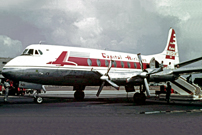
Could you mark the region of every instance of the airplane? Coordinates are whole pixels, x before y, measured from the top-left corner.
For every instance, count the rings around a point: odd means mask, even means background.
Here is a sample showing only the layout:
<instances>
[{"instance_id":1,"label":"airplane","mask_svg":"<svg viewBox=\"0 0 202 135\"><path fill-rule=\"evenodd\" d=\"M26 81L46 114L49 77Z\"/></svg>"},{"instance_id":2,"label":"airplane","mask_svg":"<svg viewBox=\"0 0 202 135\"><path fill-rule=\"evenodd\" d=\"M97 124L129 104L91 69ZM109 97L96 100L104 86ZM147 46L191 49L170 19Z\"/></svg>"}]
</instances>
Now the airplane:
<instances>
[{"instance_id":1,"label":"airplane","mask_svg":"<svg viewBox=\"0 0 202 135\"><path fill-rule=\"evenodd\" d=\"M104 86L112 86L118 90L120 86L125 86L126 92L135 92L134 86L140 86L144 85L143 90L140 88L140 93L136 92L133 97L134 101L140 103L144 103L146 99L144 92L146 91L147 97L150 97L149 82L161 82L172 81L178 78L180 75L185 73L202 72L202 68L189 68L183 69L179 67L202 59L200 58L195 59L188 62L179 63L179 55L176 35L174 29L170 28L168 35L167 45L162 53L151 55L147 55L135 54L111 51L94 49L75 47L53 45L35 44L27 46L21 55L11 60L3 67L2 74L4 77L17 82L21 81L33 84L37 84L42 86L46 85L50 85L73 86L73 90L75 90L74 97L77 100L83 100L85 95L84 92L86 86L100 86L96 95L99 96ZM42 103L42 98L38 95L34 97L34 101L38 103ZM40 88L44 89L46 88L42 87Z\"/></svg>"}]
</instances>

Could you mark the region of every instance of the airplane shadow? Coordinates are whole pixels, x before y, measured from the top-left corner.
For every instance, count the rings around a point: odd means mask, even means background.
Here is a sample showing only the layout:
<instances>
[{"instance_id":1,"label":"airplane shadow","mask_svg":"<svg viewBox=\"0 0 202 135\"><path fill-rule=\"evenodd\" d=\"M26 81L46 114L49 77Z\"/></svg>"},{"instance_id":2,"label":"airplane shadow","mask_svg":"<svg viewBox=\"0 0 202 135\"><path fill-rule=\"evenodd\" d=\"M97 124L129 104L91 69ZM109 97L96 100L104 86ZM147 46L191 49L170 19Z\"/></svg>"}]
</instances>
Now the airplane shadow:
<instances>
[{"instance_id":1,"label":"airplane shadow","mask_svg":"<svg viewBox=\"0 0 202 135\"><path fill-rule=\"evenodd\" d=\"M53 97L45 97L43 103L41 104L59 103L86 103L90 105L103 105L107 104L112 105L117 105L117 104L121 106L149 106L158 105L175 106L187 106L198 107L202 107L202 102L198 102L194 101L195 102L181 101L171 101L168 105L167 101L155 99L157 100L152 99L146 100L145 104L139 104L133 103L133 99L131 98L125 98L127 97L121 98L85 98L84 100L80 101L78 101L73 98L69 98ZM33 102L33 97L24 97L9 99L9 101L5 103L3 100L4 99L0 97L0 106L7 104L37 104Z\"/></svg>"}]
</instances>

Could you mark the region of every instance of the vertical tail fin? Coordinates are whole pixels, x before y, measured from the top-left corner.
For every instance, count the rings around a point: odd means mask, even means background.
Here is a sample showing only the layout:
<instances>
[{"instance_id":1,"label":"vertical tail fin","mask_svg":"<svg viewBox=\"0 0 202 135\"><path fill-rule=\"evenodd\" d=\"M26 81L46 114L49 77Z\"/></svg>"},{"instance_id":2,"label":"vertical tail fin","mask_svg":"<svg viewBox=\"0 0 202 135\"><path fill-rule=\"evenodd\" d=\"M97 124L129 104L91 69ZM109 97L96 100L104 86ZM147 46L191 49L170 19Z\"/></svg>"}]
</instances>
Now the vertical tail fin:
<instances>
[{"instance_id":1,"label":"vertical tail fin","mask_svg":"<svg viewBox=\"0 0 202 135\"><path fill-rule=\"evenodd\" d=\"M171 62L172 64L173 65L179 63L179 55L178 51L177 40L176 35L174 29L170 28L168 36L167 44L165 49L161 54L165 55L163 57L165 58L163 58L165 62L166 63L167 63Z\"/></svg>"}]
</instances>

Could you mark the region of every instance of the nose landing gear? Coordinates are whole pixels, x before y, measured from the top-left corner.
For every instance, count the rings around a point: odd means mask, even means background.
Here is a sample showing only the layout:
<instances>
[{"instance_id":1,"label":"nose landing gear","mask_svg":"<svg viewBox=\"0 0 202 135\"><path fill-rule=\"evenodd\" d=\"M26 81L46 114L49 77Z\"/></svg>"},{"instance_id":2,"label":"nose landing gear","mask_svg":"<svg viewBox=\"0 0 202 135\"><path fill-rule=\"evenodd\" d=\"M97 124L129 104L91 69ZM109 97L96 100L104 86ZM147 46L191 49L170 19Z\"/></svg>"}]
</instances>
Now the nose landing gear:
<instances>
[{"instance_id":1,"label":"nose landing gear","mask_svg":"<svg viewBox=\"0 0 202 135\"><path fill-rule=\"evenodd\" d=\"M34 97L34 102L40 104L43 102L43 98L38 96L36 97Z\"/></svg>"},{"instance_id":2,"label":"nose landing gear","mask_svg":"<svg viewBox=\"0 0 202 135\"><path fill-rule=\"evenodd\" d=\"M43 102L43 98L39 96L39 93L41 93L41 90L37 90L35 94L34 92L34 102L40 104Z\"/></svg>"}]
</instances>

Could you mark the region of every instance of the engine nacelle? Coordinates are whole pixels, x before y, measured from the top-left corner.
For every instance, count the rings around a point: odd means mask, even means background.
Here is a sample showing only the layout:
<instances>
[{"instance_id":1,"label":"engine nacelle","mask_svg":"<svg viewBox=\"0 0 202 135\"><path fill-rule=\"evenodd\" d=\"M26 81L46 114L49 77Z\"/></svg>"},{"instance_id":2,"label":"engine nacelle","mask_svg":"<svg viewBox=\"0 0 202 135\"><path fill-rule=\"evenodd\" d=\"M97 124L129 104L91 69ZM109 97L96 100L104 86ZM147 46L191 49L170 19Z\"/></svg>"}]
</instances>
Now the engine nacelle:
<instances>
[{"instance_id":1,"label":"engine nacelle","mask_svg":"<svg viewBox=\"0 0 202 135\"><path fill-rule=\"evenodd\" d=\"M176 76L172 75L157 75L153 74L155 75L150 75L149 82L160 82L173 81L176 79Z\"/></svg>"},{"instance_id":2,"label":"engine nacelle","mask_svg":"<svg viewBox=\"0 0 202 135\"><path fill-rule=\"evenodd\" d=\"M133 85L125 85L125 88L126 92L135 92L135 89Z\"/></svg>"}]
</instances>

